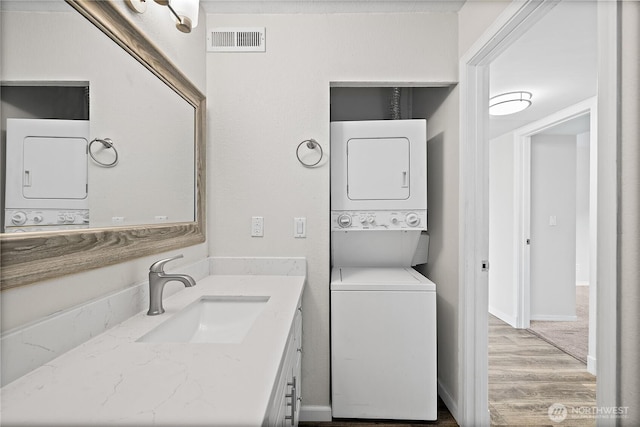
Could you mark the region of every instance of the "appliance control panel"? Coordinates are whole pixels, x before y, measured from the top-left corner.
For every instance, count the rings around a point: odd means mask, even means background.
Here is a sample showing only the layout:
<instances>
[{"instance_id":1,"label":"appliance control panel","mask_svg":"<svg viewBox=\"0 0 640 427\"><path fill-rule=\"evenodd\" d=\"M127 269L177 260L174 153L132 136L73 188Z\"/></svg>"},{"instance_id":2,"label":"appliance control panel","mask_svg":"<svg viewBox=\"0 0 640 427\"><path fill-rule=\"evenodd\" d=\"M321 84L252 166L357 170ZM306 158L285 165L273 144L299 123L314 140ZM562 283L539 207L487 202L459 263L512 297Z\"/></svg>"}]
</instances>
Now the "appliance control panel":
<instances>
[{"instance_id":1,"label":"appliance control panel","mask_svg":"<svg viewBox=\"0 0 640 427\"><path fill-rule=\"evenodd\" d=\"M42 229L54 226L58 229L64 229L60 226L76 226L72 228L88 227L89 223L89 210L67 210L45 209L34 210L32 209L5 209L5 232L11 232L14 228L35 227Z\"/></svg>"},{"instance_id":2,"label":"appliance control panel","mask_svg":"<svg viewBox=\"0 0 640 427\"><path fill-rule=\"evenodd\" d=\"M411 210L405 211L332 211L331 216L331 231L344 230L407 230L411 229L416 230L427 230L427 210Z\"/></svg>"}]
</instances>

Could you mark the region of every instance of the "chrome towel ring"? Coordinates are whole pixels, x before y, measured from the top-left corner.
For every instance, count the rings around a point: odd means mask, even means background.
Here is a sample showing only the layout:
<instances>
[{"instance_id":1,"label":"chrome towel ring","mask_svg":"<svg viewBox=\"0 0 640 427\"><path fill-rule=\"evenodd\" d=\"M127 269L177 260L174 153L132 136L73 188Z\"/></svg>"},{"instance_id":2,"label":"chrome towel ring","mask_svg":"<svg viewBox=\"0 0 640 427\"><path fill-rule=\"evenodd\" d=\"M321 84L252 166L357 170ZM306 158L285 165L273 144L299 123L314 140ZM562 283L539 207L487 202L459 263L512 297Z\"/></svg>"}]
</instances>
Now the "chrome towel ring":
<instances>
[{"instance_id":1,"label":"chrome towel ring","mask_svg":"<svg viewBox=\"0 0 640 427\"><path fill-rule=\"evenodd\" d=\"M301 142L297 147L296 151L296 155L298 160L303 166L308 167L314 167L318 165L322 159L324 155L322 147L315 139L309 139ZM304 144L308 150L314 150L319 149L319 155L318 160L313 163L308 163L302 160L300 156L300 149Z\"/></svg>"},{"instance_id":2,"label":"chrome towel ring","mask_svg":"<svg viewBox=\"0 0 640 427\"><path fill-rule=\"evenodd\" d=\"M107 167L108 168L116 166L118 162L118 153L114 145L112 140L109 138L99 139L101 138L94 138L89 144L88 150L89 154L93 160L95 162L99 165L103 167ZM110 163L105 163L98 160L94 155L92 149L92 144L97 141L101 143L105 149L112 149L115 154L115 159Z\"/></svg>"}]
</instances>

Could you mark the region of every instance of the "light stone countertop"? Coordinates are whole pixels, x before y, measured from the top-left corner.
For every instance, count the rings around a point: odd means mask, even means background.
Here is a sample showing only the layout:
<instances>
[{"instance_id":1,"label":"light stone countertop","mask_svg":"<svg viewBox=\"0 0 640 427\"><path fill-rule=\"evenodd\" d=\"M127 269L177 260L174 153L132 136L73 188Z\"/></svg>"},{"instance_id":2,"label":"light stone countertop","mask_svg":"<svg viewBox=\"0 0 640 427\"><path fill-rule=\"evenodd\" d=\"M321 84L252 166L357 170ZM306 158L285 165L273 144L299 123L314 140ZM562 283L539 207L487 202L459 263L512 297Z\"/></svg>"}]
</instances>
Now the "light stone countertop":
<instances>
[{"instance_id":1,"label":"light stone countertop","mask_svg":"<svg viewBox=\"0 0 640 427\"><path fill-rule=\"evenodd\" d=\"M169 425L182 427L204 425L237 426L260 426L263 422L296 311L301 299L305 276L259 275L213 275L200 280L194 288L187 288L164 300L165 314L157 316L148 316L142 312L7 385L1 389L0 419L3 426L20 425L34 426ZM243 341L237 344L140 343L136 340L200 297L205 295L270 296L268 301Z\"/></svg>"}]
</instances>

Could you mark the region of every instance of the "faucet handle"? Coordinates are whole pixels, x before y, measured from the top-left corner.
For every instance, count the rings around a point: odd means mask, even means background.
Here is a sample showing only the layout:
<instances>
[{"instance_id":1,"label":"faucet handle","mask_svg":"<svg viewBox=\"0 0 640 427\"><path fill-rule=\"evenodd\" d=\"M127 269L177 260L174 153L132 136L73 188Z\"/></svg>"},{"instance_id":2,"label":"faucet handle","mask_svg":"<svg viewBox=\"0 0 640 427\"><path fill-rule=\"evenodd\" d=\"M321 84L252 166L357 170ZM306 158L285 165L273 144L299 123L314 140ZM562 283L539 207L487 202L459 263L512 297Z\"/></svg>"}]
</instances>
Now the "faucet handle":
<instances>
[{"instance_id":1,"label":"faucet handle","mask_svg":"<svg viewBox=\"0 0 640 427\"><path fill-rule=\"evenodd\" d=\"M164 265L169 262L178 259L183 258L183 254L181 254L176 256L158 261L152 264L149 271L153 273L163 273L164 271Z\"/></svg>"}]
</instances>

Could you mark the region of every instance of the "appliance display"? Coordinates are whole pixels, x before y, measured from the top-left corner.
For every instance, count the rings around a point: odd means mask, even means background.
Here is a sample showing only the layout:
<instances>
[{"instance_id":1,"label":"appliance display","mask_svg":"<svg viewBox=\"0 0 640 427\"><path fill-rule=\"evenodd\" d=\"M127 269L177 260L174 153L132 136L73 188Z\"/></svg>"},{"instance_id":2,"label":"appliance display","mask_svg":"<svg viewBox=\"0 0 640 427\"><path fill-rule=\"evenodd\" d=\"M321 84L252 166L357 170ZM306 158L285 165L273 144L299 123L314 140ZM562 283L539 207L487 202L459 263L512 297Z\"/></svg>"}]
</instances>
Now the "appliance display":
<instances>
[{"instance_id":1,"label":"appliance display","mask_svg":"<svg viewBox=\"0 0 640 427\"><path fill-rule=\"evenodd\" d=\"M426 120L386 120L376 121L332 122L331 130L331 325L332 413L336 418L361 418L433 420L437 419L436 338L436 285L410 267L427 261L427 252Z\"/></svg>"},{"instance_id":2,"label":"appliance display","mask_svg":"<svg viewBox=\"0 0 640 427\"><path fill-rule=\"evenodd\" d=\"M7 119L7 129L5 207L4 233L54 230L89 227L88 175L88 156L89 120Z\"/></svg>"}]
</instances>

